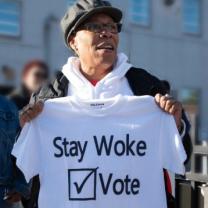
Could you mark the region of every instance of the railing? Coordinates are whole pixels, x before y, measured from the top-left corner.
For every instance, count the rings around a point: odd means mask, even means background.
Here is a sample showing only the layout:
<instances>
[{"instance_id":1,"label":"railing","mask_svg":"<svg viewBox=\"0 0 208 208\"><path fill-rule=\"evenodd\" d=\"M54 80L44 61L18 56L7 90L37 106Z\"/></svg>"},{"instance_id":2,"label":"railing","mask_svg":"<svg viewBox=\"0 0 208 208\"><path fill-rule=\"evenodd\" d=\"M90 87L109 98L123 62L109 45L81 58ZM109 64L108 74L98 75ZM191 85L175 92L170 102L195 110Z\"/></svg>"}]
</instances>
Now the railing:
<instances>
[{"instance_id":1,"label":"railing","mask_svg":"<svg viewBox=\"0 0 208 208\"><path fill-rule=\"evenodd\" d=\"M208 146L196 145L194 145L193 148L193 154L191 158L191 171L186 174L186 178L192 181L208 183L208 172L207 167L203 168L206 169L204 174L202 173L196 173L196 156L200 156L202 161L204 156L204 162L206 163L205 167L206 166L208 165Z\"/></svg>"},{"instance_id":2,"label":"railing","mask_svg":"<svg viewBox=\"0 0 208 208\"><path fill-rule=\"evenodd\" d=\"M204 145L195 145L194 143L193 148L193 152L190 163L190 171L186 173L186 175L185 179L181 179L181 178L176 179L176 200L177 208L208 208L208 145L202 146ZM196 164L197 156L201 160L203 165L201 166L204 168L201 172L197 172L196 169Z\"/></svg>"},{"instance_id":3,"label":"railing","mask_svg":"<svg viewBox=\"0 0 208 208\"><path fill-rule=\"evenodd\" d=\"M199 108L197 103L190 103L184 102L183 106L185 110L188 114L190 123L191 123L190 136L192 140L193 147L193 151L185 178L176 178L176 208L208 208L208 143L202 141L202 145L197 145L197 119L199 115ZM203 170L197 170L201 168Z\"/></svg>"}]
</instances>

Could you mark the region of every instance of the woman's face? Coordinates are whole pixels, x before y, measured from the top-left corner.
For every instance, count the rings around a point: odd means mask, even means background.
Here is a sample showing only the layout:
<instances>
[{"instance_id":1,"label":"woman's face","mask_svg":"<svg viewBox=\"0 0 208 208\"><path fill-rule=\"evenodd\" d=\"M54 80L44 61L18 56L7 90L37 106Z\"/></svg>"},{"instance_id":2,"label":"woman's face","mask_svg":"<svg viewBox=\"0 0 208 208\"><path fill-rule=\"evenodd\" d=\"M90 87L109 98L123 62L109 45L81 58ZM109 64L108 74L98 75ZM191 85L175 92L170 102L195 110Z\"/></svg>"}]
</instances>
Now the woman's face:
<instances>
[{"instance_id":1,"label":"woman's face","mask_svg":"<svg viewBox=\"0 0 208 208\"><path fill-rule=\"evenodd\" d=\"M32 93L37 91L46 81L48 77L48 76L45 71L46 70L38 66L33 66L27 73L23 78L23 82L26 88Z\"/></svg>"},{"instance_id":2,"label":"woman's face","mask_svg":"<svg viewBox=\"0 0 208 208\"><path fill-rule=\"evenodd\" d=\"M117 50L119 39L118 33L112 33L106 30L101 31L103 32L97 33L85 29L81 29L76 32L75 38L74 36L70 41L70 46L72 47L79 57L81 64L84 64L88 66L88 67L92 67L104 69L111 68L115 62L117 58ZM88 19L86 23L110 24L115 23L111 17L105 14L97 14Z\"/></svg>"}]
</instances>

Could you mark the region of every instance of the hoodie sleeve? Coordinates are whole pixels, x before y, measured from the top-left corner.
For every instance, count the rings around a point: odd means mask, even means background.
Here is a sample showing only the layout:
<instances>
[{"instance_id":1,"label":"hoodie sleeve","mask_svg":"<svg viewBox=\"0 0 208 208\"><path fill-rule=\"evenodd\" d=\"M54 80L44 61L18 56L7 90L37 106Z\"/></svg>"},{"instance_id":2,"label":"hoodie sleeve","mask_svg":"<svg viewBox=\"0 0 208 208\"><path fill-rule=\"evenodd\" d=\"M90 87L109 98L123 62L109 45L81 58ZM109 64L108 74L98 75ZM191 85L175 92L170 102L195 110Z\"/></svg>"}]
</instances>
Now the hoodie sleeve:
<instances>
[{"instance_id":1,"label":"hoodie sleeve","mask_svg":"<svg viewBox=\"0 0 208 208\"><path fill-rule=\"evenodd\" d=\"M62 72L60 72L62 71L58 72L55 78L52 82L46 83L40 90L35 93L33 93L30 99L30 104L33 104L39 101L39 100L44 101L45 101L48 99L56 98L61 97L63 97L67 95L69 81L68 80Z\"/></svg>"}]
</instances>

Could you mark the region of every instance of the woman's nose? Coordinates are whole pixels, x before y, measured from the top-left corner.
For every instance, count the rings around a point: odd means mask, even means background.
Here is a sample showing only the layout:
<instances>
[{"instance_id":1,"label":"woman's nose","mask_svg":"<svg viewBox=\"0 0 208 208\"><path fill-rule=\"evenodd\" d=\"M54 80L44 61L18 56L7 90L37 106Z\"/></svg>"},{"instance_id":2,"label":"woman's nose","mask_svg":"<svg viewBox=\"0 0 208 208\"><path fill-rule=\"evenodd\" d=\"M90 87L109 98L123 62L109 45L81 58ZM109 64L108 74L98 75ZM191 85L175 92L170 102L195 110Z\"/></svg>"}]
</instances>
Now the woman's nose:
<instances>
[{"instance_id":1,"label":"woman's nose","mask_svg":"<svg viewBox=\"0 0 208 208\"><path fill-rule=\"evenodd\" d=\"M103 38L108 38L112 37L112 33L108 31L105 29L102 30L104 31L100 32L100 37Z\"/></svg>"}]
</instances>

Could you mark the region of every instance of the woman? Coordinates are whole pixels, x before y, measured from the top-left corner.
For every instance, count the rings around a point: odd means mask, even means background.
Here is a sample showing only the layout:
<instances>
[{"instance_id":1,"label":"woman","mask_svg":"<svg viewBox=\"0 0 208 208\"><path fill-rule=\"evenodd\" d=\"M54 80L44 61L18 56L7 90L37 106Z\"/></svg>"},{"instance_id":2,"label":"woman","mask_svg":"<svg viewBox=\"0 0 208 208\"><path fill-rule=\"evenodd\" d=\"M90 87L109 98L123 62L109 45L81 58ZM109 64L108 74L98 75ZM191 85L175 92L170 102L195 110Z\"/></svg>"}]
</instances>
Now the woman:
<instances>
[{"instance_id":1,"label":"woman","mask_svg":"<svg viewBox=\"0 0 208 208\"><path fill-rule=\"evenodd\" d=\"M112 7L110 3L106 1L94 0L87 1L81 0L75 3L67 12L61 21L61 25L64 35L66 45L73 50L77 57L70 57L66 65L64 65L62 71L57 76L56 80L51 84L44 87L33 96L32 105L27 106L22 113L20 119L22 125L34 118L40 113L43 107L43 103L38 101L56 97L69 96L77 96L83 99L90 99L109 98L119 94L126 95L150 95L155 96L155 100L159 107L166 112L172 114L174 117L179 131L184 138L184 142L189 141L188 130L188 123L183 122L182 107L181 103L166 94L166 89L161 81L144 70L136 68L128 63L128 59L125 54L118 54L117 50L119 42L119 33L121 29L121 25L122 13L119 9Z\"/></svg>"}]
</instances>

